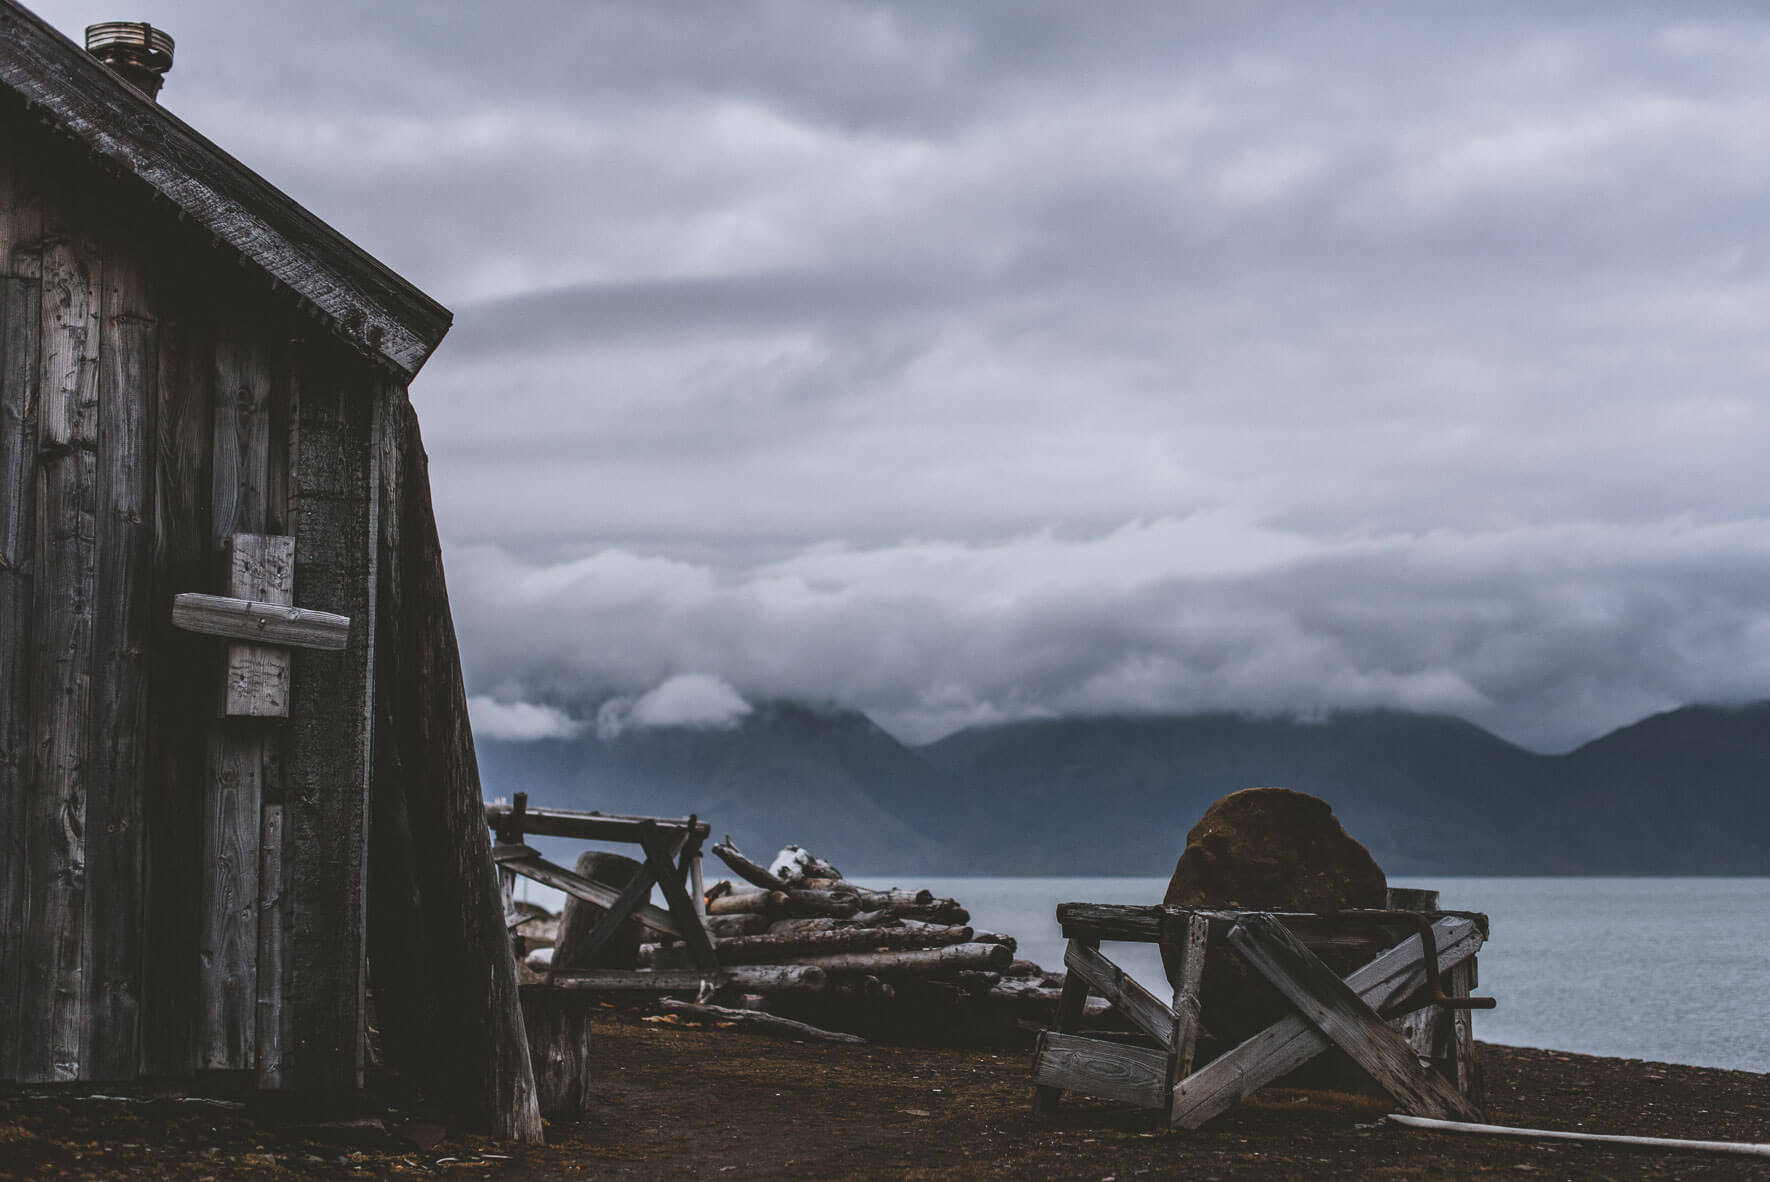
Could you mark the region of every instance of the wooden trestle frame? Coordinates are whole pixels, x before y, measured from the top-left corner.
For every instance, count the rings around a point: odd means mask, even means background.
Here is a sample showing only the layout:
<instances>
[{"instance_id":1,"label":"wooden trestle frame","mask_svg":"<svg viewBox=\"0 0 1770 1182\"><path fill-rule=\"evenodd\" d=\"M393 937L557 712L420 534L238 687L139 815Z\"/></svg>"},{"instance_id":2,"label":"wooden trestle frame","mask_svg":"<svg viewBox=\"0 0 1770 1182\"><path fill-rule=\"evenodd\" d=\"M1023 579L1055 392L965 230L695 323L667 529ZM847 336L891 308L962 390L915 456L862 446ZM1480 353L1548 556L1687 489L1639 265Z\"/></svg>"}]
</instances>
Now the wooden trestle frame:
<instances>
[{"instance_id":1,"label":"wooden trestle frame","mask_svg":"<svg viewBox=\"0 0 1770 1182\"><path fill-rule=\"evenodd\" d=\"M487 804L485 818L497 837L492 853L508 893L514 875L521 875L607 910L589 937L582 956L593 957L631 917L652 930L682 941L697 969L678 978L717 979L720 970L705 923L701 870L701 845L710 832L710 825L695 818L654 818L528 807L526 793L516 793L511 804ZM639 845L644 855L641 869L624 889L591 880L547 860L522 841L527 834ZM570 975L586 983L600 982L604 988L630 987L628 978L649 982L656 975L617 970L581 970ZM662 890L668 906L662 909L647 902L655 885Z\"/></svg>"},{"instance_id":2,"label":"wooden trestle frame","mask_svg":"<svg viewBox=\"0 0 1770 1182\"><path fill-rule=\"evenodd\" d=\"M1334 1047L1344 1052L1409 1115L1479 1121L1468 1009L1433 1006L1387 1021L1381 1012L1402 1009L1428 992L1421 936L1403 923L1372 924L1372 930L1350 934L1341 915L1065 903L1056 914L1069 943L1065 958L1067 973L1055 1028L1040 1034L1033 1065L1037 1108L1050 1112L1066 1090L1160 1110L1171 1126L1192 1130ZM1211 1015L1200 1012L1200 990L1205 958L1232 950L1292 1004L1293 1012L1194 1070L1195 1046ZM1485 915L1436 911L1436 893L1395 890L1393 903L1423 910L1432 925L1444 994L1464 997L1476 983L1475 956L1487 936ZM1159 943L1179 953L1180 969L1171 1007L1157 998L1100 952L1101 941ZM1143 1046L1078 1034L1089 991L1102 995L1148 1040ZM1311 949L1361 944L1381 953L1343 979Z\"/></svg>"}]
</instances>

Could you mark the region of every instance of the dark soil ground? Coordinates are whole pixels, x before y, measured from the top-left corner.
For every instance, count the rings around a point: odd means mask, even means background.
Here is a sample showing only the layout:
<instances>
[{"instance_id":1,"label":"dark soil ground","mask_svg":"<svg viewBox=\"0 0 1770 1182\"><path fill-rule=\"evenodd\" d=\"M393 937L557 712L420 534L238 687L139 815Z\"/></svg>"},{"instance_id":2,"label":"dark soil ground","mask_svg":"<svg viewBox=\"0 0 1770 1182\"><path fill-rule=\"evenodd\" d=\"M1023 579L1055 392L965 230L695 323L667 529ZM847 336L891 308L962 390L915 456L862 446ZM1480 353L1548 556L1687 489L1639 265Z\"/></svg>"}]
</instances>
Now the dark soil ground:
<instances>
[{"instance_id":1,"label":"dark soil ground","mask_svg":"<svg viewBox=\"0 0 1770 1182\"><path fill-rule=\"evenodd\" d=\"M1103 1102L1067 1100L1055 1117L1032 1112L1028 1052L807 1044L609 1009L594 1032L599 1074L588 1120L550 1125L546 1149L502 1147L480 1138L457 1136L421 1150L443 1131L388 1115L384 1129L315 1131L255 1118L250 1110L168 1099L90 1099L68 1094L0 1093L0 1178L263 1178L434 1175L481 1178L742 1179L756 1178L879 1179L1386 1178L1766 1178L1770 1160L1418 1132L1385 1123L1381 1101L1337 1093L1270 1090L1196 1133L1169 1133L1150 1115ZM1489 1121L1532 1127L1770 1143L1770 1076L1483 1045Z\"/></svg>"}]
</instances>

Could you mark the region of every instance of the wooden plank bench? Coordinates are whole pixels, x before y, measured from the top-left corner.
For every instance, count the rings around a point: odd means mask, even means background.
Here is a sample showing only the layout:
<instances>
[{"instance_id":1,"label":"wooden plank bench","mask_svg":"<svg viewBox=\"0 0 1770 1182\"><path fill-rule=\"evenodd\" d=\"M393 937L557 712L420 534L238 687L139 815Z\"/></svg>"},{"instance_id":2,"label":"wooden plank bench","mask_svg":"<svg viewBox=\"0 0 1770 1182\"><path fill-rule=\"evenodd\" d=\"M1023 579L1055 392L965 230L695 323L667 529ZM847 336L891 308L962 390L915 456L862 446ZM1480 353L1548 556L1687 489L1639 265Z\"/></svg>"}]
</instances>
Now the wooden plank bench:
<instances>
[{"instance_id":1,"label":"wooden plank bench","mask_svg":"<svg viewBox=\"0 0 1770 1182\"><path fill-rule=\"evenodd\" d=\"M1195 1128L1333 1048L1343 1051L1409 1115L1478 1121L1469 1010L1454 1003L1418 1008L1433 993L1419 922L1393 912L1323 914L1065 903L1056 913L1067 939L1066 975L1056 1026L1040 1035L1033 1063L1037 1108L1052 1112L1066 1090L1162 1111L1171 1127ZM1291 1004L1293 1012L1195 1069L1194 1061L1201 1028L1210 1018L1201 1011L1200 989L1206 957L1233 951ZM1475 956L1487 936L1486 916L1436 910L1436 892L1391 892L1391 905L1422 913L1430 925L1439 987L1450 998L1465 998L1476 983ZM1150 992L1099 951L1102 941L1157 943L1177 954L1179 968L1171 1006ZM1078 1032L1090 992L1105 998L1137 1030L1139 1042L1112 1041ZM1362 948L1375 954L1363 966L1342 979L1316 953L1329 947ZM1407 1014L1387 1020L1383 1012Z\"/></svg>"}]
</instances>

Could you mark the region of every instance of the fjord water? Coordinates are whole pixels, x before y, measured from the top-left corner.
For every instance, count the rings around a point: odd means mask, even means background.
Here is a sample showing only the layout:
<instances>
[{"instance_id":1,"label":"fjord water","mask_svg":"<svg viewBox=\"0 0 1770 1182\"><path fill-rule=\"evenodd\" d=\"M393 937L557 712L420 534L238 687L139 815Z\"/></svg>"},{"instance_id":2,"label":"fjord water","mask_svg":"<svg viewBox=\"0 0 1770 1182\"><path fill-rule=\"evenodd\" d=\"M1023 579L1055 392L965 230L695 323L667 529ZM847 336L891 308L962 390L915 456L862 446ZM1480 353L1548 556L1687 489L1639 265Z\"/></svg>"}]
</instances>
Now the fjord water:
<instances>
[{"instance_id":1,"label":"fjord water","mask_svg":"<svg viewBox=\"0 0 1770 1182\"><path fill-rule=\"evenodd\" d=\"M1439 889L1444 908L1486 912L1491 919L1492 939L1480 954L1480 993L1500 999L1498 1009L1475 1012L1476 1037L1490 1042L1693 1065L1770 1072L1770 1033L1764 1021L1770 992L1770 878L1394 878L1393 885ZM923 887L959 900L971 911L973 927L1015 935L1023 958L1060 970L1064 946L1053 915L1058 902L1158 903L1167 884L1163 878L925 878L918 876L856 875L860 881ZM1168 993L1154 946L1121 944L1107 949L1115 960L1161 997Z\"/></svg>"}]
</instances>

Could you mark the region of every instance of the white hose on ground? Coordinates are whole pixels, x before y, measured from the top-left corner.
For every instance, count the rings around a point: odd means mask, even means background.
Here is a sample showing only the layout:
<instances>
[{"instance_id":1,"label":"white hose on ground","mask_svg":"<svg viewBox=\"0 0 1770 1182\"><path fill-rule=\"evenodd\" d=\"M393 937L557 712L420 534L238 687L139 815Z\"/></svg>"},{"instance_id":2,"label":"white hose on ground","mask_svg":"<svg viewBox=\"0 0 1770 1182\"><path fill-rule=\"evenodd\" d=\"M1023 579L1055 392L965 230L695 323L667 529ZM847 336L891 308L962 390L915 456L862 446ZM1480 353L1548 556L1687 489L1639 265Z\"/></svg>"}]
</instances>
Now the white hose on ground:
<instances>
[{"instance_id":1,"label":"white hose on ground","mask_svg":"<svg viewBox=\"0 0 1770 1182\"><path fill-rule=\"evenodd\" d=\"M1403 1126L1439 1131L1610 1144L1687 1151L1722 1153L1747 1156L1770 1157L1770 1144L1692 1140L1534 1129L1433 1119L1400 1114L1389 1114L1387 1119Z\"/></svg>"}]
</instances>

